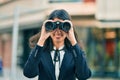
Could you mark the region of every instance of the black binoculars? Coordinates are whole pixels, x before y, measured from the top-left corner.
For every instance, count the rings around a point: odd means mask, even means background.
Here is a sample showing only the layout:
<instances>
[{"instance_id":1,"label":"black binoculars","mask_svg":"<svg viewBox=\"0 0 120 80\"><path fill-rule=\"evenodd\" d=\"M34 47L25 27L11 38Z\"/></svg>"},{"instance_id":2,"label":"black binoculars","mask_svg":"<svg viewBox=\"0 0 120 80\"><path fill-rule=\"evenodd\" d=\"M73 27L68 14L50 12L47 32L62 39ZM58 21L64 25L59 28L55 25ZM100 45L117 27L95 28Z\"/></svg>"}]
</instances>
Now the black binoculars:
<instances>
[{"instance_id":1,"label":"black binoculars","mask_svg":"<svg viewBox=\"0 0 120 80\"><path fill-rule=\"evenodd\" d=\"M45 23L45 27L46 31L50 31L54 30L58 28L66 32L68 32L70 30L71 26L70 22L63 22L57 21L55 22L49 21Z\"/></svg>"}]
</instances>

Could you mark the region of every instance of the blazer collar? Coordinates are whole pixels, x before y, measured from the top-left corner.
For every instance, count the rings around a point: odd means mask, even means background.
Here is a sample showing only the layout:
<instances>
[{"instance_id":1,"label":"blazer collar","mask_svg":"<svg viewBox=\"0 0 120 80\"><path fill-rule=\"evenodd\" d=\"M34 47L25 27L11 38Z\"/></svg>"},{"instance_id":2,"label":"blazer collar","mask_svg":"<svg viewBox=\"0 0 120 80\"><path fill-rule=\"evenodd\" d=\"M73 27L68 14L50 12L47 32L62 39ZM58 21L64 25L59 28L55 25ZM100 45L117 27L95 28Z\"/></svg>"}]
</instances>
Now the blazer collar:
<instances>
[{"instance_id":1,"label":"blazer collar","mask_svg":"<svg viewBox=\"0 0 120 80\"><path fill-rule=\"evenodd\" d=\"M48 73L48 76L51 78L52 75L52 80L55 80L55 68L51 57L50 52L45 52L41 58L42 58L42 62L44 62L44 65L46 67L46 72ZM63 60L61 65L61 68L60 67L59 80L61 80L64 76L65 75L65 70L67 70L67 65L71 64L70 60L71 61L71 56L68 50L65 49L65 54L63 58ZM66 64L68 64L66 65Z\"/></svg>"}]
</instances>

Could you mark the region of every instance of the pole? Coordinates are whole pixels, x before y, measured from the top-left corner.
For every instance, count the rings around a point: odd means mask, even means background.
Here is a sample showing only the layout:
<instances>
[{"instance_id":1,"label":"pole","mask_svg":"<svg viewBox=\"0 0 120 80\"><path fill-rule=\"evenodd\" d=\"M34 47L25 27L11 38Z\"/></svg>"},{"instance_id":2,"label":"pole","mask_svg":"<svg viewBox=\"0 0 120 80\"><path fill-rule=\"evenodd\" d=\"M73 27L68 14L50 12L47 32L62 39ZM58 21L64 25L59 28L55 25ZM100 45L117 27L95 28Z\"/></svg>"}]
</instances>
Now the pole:
<instances>
[{"instance_id":1,"label":"pole","mask_svg":"<svg viewBox=\"0 0 120 80\"><path fill-rule=\"evenodd\" d=\"M16 70L17 64L16 66L17 60L17 55L18 41L19 27L19 20L20 8L18 7L15 8L14 17L14 23L12 33L12 55L11 68L11 76L12 80L17 80L16 75Z\"/></svg>"}]
</instances>

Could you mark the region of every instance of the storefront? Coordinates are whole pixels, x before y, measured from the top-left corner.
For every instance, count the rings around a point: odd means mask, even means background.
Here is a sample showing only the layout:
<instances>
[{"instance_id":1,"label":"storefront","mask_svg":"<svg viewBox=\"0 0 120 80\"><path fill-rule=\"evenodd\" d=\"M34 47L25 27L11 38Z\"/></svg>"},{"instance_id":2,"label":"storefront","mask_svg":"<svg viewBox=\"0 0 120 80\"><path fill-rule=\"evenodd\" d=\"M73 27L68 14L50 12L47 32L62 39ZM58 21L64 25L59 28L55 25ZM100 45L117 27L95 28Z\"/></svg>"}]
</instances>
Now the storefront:
<instances>
[{"instance_id":1,"label":"storefront","mask_svg":"<svg viewBox=\"0 0 120 80\"><path fill-rule=\"evenodd\" d=\"M77 27L76 30L78 34L80 41L82 40L83 45L84 43L84 48L85 50L88 63L91 69L93 74L92 76L95 77L113 77L117 78L120 77L119 75L120 67L120 58L119 60L120 56L120 29L118 28L99 28L92 26L94 27Z\"/></svg>"}]
</instances>

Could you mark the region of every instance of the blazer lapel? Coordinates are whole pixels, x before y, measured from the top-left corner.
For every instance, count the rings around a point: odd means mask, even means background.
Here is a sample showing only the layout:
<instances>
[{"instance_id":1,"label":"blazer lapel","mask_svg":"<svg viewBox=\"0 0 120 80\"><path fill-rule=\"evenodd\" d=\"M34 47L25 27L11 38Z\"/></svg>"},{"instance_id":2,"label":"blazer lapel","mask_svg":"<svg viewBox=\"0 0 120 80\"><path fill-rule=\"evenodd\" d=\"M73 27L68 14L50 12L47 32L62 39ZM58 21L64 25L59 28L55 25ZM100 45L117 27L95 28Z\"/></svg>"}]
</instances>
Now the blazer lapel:
<instances>
[{"instance_id":1,"label":"blazer lapel","mask_svg":"<svg viewBox=\"0 0 120 80\"><path fill-rule=\"evenodd\" d=\"M46 69L46 70L49 76L50 74L52 76L52 80L55 80L55 70L51 56L49 52L45 52L42 57L43 64Z\"/></svg>"},{"instance_id":2,"label":"blazer lapel","mask_svg":"<svg viewBox=\"0 0 120 80\"><path fill-rule=\"evenodd\" d=\"M59 80L63 80L62 79L64 75L66 69L67 71L67 66L69 65L71 61L71 57L70 53L66 50L65 49L65 54L61 65L59 77Z\"/></svg>"}]
</instances>

